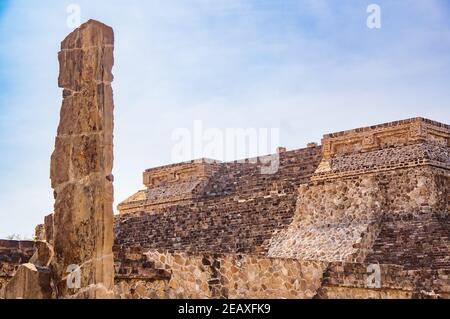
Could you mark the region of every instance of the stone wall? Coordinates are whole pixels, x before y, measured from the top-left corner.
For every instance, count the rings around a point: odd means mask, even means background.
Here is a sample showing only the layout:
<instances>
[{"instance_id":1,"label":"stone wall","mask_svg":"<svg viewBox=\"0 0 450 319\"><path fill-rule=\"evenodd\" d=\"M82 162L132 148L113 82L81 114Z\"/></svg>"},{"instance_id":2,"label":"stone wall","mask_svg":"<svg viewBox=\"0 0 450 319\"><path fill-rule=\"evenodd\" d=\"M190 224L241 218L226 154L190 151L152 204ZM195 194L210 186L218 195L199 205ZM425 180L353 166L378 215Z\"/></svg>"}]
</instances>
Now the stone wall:
<instances>
[{"instance_id":1,"label":"stone wall","mask_svg":"<svg viewBox=\"0 0 450 319\"><path fill-rule=\"evenodd\" d=\"M366 256L359 254L360 248L367 250L377 233L378 224L382 211L383 193L373 176L363 176L354 178L329 182L321 182L310 185L302 185L299 189L296 214L292 223L287 228L280 231L271 239L268 255L272 257L295 258L313 260L340 261L360 261Z\"/></svg>"},{"instance_id":2,"label":"stone wall","mask_svg":"<svg viewBox=\"0 0 450 319\"><path fill-rule=\"evenodd\" d=\"M146 170L143 175L143 182L146 188L137 192L118 205L118 210L123 214L142 212L154 212L161 208L171 207L177 205L192 205L213 198L235 196L229 200L236 200L240 198L264 196L270 193L292 188L307 180L312 175L321 159L321 147L313 147L280 153L269 160L276 161L277 169L271 174L262 173L266 163L265 158L252 158L234 162L222 163L209 159L204 159L154 168Z\"/></svg>"},{"instance_id":3,"label":"stone wall","mask_svg":"<svg viewBox=\"0 0 450 319\"><path fill-rule=\"evenodd\" d=\"M450 141L449 135L450 131L450 125L418 117L404 120L386 123L339 132L324 135L322 140L323 150L323 159L328 160L333 157L351 154L355 154L375 151L384 149L416 144L425 142L429 144L438 145L444 147L450 147Z\"/></svg>"},{"instance_id":4,"label":"stone wall","mask_svg":"<svg viewBox=\"0 0 450 319\"><path fill-rule=\"evenodd\" d=\"M355 263L335 262L329 264L326 271L323 276L322 286L318 293L317 297L334 299L338 298L353 299L369 298L374 299L415 298L450 298L450 269L435 270L428 268L423 268L416 270L408 270L399 265L379 264L380 274L380 283L379 287L369 288L367 283L368 279L368 263Z\"/></svg>"},{"instance_id":5,"label":"stone wall","mask_svg":"<svg viewBox=\"0 0 450 319\"><path fill-rule=\"evenodd\" d=\"M138 212L144 209L151 209L170 206L177 204L188 203L192 203L194 200L202 195L202 189L207 183L214 173L218 171L220 165L212 160L203 159L193 161L165 166L146 170L143 174L143 182L147 189L138 192L118 205L118 209L122 214Z\"/></svg>"},{"instance_id":6,"label":"stone wall","mask_svg":"<svg viewBox=\"0 0 450 319\"><path fill-rule=\"evenodd\" d=\"M4 240L0 240L0 292L7 281L11 279L18 268L22 263L27 263L34 253L35 251L35 245L33 241L26 241Z\"/></svg>"},{"instance_id":7,"label":"stone wall","mask_svg":"<svg viewBox=\"0 0 450 319\"><path fill-rule=\"evenodd\" d=\"M116 264L116 297L126 299L157 298L220 298L225 299L250 298L287 298L301 299L320 298L326 299L345 298L450 298L450 269L434 270L427 267L416 270L408 270L401 266L386 264L379 264L380 276L379 286L369 286L369 263L309 261L295 259L277 258L250 255L205 253L201 254L173 253L155 250L142 250L134 248L119 252Z\"/></svg>"},{"instance_id":8,"label":"stone wall","mask_svg":"<svg viewBox=\"0 0 450 319\"><path fill-rule=\"evenodd\" d=\"M268 197L258 197L247 200L236 201L230 197L223 199L211 199L203 202L199 205L189 205L160 209L155 212L144 212L137 214L127 214L116 218L115 229L115 245L119 247L138 247L166 249L172 251L186 251L197 252L206 251L220 253L234 252L245 253L264 253L267 249L267 244L275 230L291 222L295 209L295 194L273 194Z\"/></svg>"},{"instance_id":9,"label":"stone wall","mask_svg":"<svg viewBox=\"0 0 450 319\"><path fill-rule=\"evenodd\" d=\"M144 174L145 189L138 192L119 205L120 212L115 221L115 281L116 297L129 298L449 298L450 240L450 126L417 118L325 135L322 147L313 145L309 148L275 154L279 166L273 174L262 174L264 159L248 159L243 162L221 163L204 160L182 163L146 170ZM381 265L381 287L370 288L367 282L369 265ZM44 235L53 232L53 222L50 215L46 219Z\"/></svg>"},{"instance_id":10,"label":"stone wall","mask_svg":"<svg viewBox=\"0 0 450 319\"><path fill-rule=\"evenodd\" d=\"M116 294L122 298L225 298L229 299L246 298L313 298L321 284L323 274L327 263L284 259L276 259L259 256L245 255L214 254L210 253L201 254L171 253L154 250L147 251L143 254L135 250L130 250L120 256L121 262L117 264L118 273L116 277Z\"/></svg>"},{"instance_id":11,"label":"stone wall","mask_svg":"<svg viewBox=\"0 0 450 319\"><path fill-rule=\"evenodd\" d=\"M184 182L197 183L189 202L181 201L173 194L165 198L166 202L155 205L151 204L146 205L139 201L127 201L119 205L119 209L126 207L116 219L115 228L115 244L120 247L140 247L166 249L172 251L179 251L227 253L265 253L268 249L267 244L275 231L290 224L295 211L296 197L295 189L303 182L308 181L320 161L321 147L312 147L279 154L279 168L274 174L261 174L262 162L255 159L248 159L246 163L238 162L215 164L208 174L180 177L182 189L181 193L185 194ZM173 176L173 169L195 172L194 165L205 165L201 163L190 163L181 165L173 165L146 171L143 175L160 176L160 182L147 183L150 187L141 193L143 201L148 201L157 188L161 190L161 183L167 186L167 175ZM169 183L168 191L174 192L178 183Z\"/></svg>"},{"instance_id":12,"label":"stone wall","mask_svg":"<svg viewBox=\"0 0 450 319\"><path fill-rule=\"evenodd\" d=\"M277 257L337 261L349 261L360 262L365 260L382 263L393 263L413 269L427 266L437 268L450 266L449 209L450 139L449 126L420 118L407 120L325 135L323 141L323 155L321 163L309 182L299 187L296 213L290 226L277 232L270 241L269 256Z\"/></svg>"},{"instance_id":13,"label":"stone wall","mask_svg":"<svg viewBox=\"0 0 450 319\"><path fill-rule=\"evenodd\" d=\"M414 268L430 265L449 267L450 243L449 213L446 207L448 203L448 171L431 167L416 167L332 179L313 182L300 187L295 217L287 229L279 232L271 239L268 255L274 257L337 261L363 261L370 252L370 260L382 263L394 263Z\"/></svg>"},{"instance_id":14,"label":"stone wall","mask_svg":"<svg viewBox=\"0 0 450 319\"><path fill-rule=\"evenodd\" d=\"M166 251L135 248L128 248L115 251L115 288L116 298L132 299L137 298L287 298L450 298L450 269L443 267L436 269L429 267L411 270L399 265L380 264L380 288L370 288L367 283L369 262L360 263L340 262L308 261L285 258L273 258L253 255L201 253L171 253ZM21 263L27 262L35 251L35 243L30 241L2 241L0 243L0 291L5 282L11 278Z\"/></svg>"}]
</instances>

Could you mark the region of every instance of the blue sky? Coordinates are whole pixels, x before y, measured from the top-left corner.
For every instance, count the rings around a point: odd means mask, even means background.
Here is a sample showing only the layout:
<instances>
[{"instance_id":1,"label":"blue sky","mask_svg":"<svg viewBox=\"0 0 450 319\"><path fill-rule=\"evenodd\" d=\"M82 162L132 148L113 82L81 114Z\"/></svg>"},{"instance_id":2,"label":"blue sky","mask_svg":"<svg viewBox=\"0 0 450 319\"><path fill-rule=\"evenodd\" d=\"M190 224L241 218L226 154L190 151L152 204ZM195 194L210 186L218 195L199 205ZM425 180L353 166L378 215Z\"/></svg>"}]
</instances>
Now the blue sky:
<instances>
[{"instance_id":1,"label":"blue sky","mask_svg":"<svg viewBox=\"0 0 450 319\"><path fill-rule=\"evenodd\" d=\"M417 116L422 116L448 123L450 116L450 11L447 0L326 1L322 0L248 1L244 0L136 1L101 0L97 1L26 0L0 1L0 203L0 238L16 232L30 237L35 226L52 210L53 200L49 177L49 167L61 102L61 91L57 86L59 42L71 31L66 25L68 4L80 4L82 22L92 18L105 22L115 29L116 40L114 76L115 120L115 195L117 203L141 187L141 173L146 168L171 162L171 132L180 127L192 128L194 120L202 120L205 126L219 128L280 127L280 144L290 149L300 148L310 141L319 141L324 133ZM368 29L366 8L372 2L381 6L382 28L377 30Z\"/></svg>"}]
</instances>

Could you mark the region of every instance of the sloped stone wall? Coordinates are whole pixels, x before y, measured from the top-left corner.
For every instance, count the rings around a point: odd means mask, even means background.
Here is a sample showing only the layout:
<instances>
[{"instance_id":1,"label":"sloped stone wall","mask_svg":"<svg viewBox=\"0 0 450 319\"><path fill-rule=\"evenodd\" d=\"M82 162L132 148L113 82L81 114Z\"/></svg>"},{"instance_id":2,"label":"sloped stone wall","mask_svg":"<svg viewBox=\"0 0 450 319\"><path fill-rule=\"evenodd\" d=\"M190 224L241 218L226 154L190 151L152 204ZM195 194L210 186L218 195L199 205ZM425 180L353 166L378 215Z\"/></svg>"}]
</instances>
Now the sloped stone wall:
<instances>
[{"instance_id":1,"label":"sloped stone wall","mask_svg":"<svg viewBox=\"0 0 450 319\"><path fill-rule=\"evenodd\" d=\"M235 200L243 198L253 198L266 196L272 192L284 191L289 192L302 183L307 182L316 169L321 159L321 148L316 146L276 154L272 160L276 162L276 170L270 174L265 174L263 168L266 162L260 158L246 159L242 161L222 163L208 163L206 159L164 166L144 171L144 183L148 188L139 191L118 205L119 212L124 215L143 211L152 213L165 208L180 205L202 205L202 202L229 196L233 196L230 200Z\"/></svg>"},{"instance_id":2,"label":"sloped stone wall","mask_svg":"<svg viewBox=\"0 0 450 319\"><path fill-rule=\"evenodd\" d=\"M373 176L364 176L347 179L321 182L310 185L300 185L296 213L293 221L288 228L279 232L271 239L268 255L272 257L295 258L313 260L340 261L348 261L365 258L358 253L358 251L370 247L378 229L378 220L381 216L383 203L383 192Z\"/></svg>"},{"instance_id":3,"label":"sloped stone wall","mask_svg":"<svg viewBox=\"0 0 450 319\"><path fill-rule=\"evenodd\" d=\"M421 167L393 170L313 182L309 185L302 185L299 190L296 213L292 223L287 229L279 231L271 240L268 255L274 257L335 261L347 261L362 262L368 254L372 262L400 264L413 268L426 266L449 267L450 250L449 213L446 209L448 194L447 177L449 173L445 170L426 166Z\"/></svg>"}]
</instances>

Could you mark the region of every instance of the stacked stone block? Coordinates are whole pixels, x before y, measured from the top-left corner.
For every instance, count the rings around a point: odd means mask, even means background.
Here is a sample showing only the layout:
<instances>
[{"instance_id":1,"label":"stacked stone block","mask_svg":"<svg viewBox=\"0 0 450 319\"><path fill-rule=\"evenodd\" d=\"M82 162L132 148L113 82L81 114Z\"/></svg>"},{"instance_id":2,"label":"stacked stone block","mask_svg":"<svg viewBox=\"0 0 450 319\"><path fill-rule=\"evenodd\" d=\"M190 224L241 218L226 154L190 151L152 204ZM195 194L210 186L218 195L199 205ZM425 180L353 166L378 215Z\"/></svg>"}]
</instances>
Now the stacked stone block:
<instances>
[{"instance_id":1,"label":"stacked stone block","mask_svg":"<svg viewBox=\"0 0 450 319\"><path fill-rule=\"evenodd\" d=\"M61 44L61 50L58 55L60 67L59 85L63 90L63 100L54 151L52 155L50 175L55 198L54 213L52 222L53 228L48 236L50 241L54 243L55 259L53 267L55 273L57 295L63 297L68 297L79 292L66 286L67 269L73 265L81 266L81 287L88 287L92 285L100 285L109 292L113 287L113 257L112 253L113 231L113 178L111 173L113 162L113 95L111 86L113 61L114 37L112 29L102 23L90 20L71 33Z\"/></svg>"}]
</instances>

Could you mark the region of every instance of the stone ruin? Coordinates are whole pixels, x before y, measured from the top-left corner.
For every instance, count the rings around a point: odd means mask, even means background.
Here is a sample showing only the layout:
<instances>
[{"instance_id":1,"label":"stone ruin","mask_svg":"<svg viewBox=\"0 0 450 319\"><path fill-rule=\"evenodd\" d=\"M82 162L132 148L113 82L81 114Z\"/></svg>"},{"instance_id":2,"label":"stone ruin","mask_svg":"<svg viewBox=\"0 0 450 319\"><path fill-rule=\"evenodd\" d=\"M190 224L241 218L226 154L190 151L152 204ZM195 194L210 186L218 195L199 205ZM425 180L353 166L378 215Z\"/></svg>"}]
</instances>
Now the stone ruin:
<instances>
[{"instance_id":1,"label":"stone ruin","mask_svg":"<svg viewBox=\"0 0 450 319\"><path fill-rule=\"evenodd\" d=\"M307 148L289 151L283 148L269 159L278 161L278 170L272 174L261 174L268 158L225 163L203 159L148 169L143 174L143 188L118 205L119 214L112 218L112 101L111 80L113 38L111 29L95 21L89 21L64 40L60 57L61 70L60 81L64 98L55 151L52 157L52 186L56 192L55 212L45 218L44 224L37 227L38 242L0 241L0 287L7 298L247 298L450 298L450 126L421 117L324 135L321 145L310 143ZM81 265L81 288L71 288L66 285L67 267L72 264Z\"/></svg>"},{"instance_id":2,"label":"stone ruin","mask_svg":"<svg viewBox=\"0 0 450 319\"><path fill-rule=\"evenodd\" d=\"M450 126L422 118L405 120L324 135L321 145L310 144L307 148L278 152L279 168L275 174L260 174L266 160L225 163L201 160L149 169L143 173L145 187L118 205L120 215L115 217L115 242L116 286L121 297L170 298L450 298Z\"/></svg>"},{"instance_id":3,"label":"stone ruin","mask_svg":"<svg viewBox=\"0 0 450 319\"><path fill-rule=\"evenodd\" d=\"M54 214L47 219L47 230L45 240L36 242L36 251L27 264L21 265L10 281L5 285L5 298L105 298L113 296L114 278L113 253L113 187L112 183L113 147L113 97L111 85L113 78L112 74L114 41L113 29L91 19L73 32L61 44L61 50L58 55L60 70L58 84L63 90L63 99L55 144L55 149L51 157L50 177L55 199ZM68 279L79 274L79 278L74 278L73 285L68 285Z\"/></svg>"},{"instance_id":4,"label":"stone ruin","mask_svg":"<svg viewBox=\"0 0 450 319\"><path fill-rule=\"evenodd\" d=\"M51 178L55 199L52 238L55 254L55 268L57 295L67 296L71 294L66 285L67 268L71 265L81 266L81 287L93 287L94 296L114 289L114 277L112 247L113 239L113 178L112 174L113 158L113 95L111 86L113 61L114 37L112 28L91 20L72 33L62 42L58 57L60 65L59 85L63 90L63 98L60 121L55 144L55 149L51 159Z\"/></svg>"}]
</instances>

